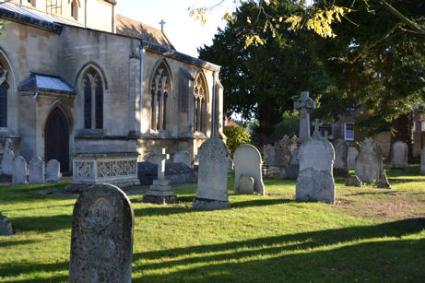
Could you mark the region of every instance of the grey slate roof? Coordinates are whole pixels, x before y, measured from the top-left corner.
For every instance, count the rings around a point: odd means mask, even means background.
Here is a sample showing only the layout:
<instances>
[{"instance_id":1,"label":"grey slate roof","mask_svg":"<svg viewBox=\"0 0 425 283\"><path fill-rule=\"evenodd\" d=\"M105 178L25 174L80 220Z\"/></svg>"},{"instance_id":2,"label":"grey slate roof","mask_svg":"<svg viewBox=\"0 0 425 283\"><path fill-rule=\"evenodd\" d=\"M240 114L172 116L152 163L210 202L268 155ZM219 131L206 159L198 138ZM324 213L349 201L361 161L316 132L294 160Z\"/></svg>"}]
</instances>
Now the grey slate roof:
<instances>
[{"instance_id":1,"label":"grey slate roof","mask_svg":"<svg viewBox=\"0 0 425 283\"><path fill-rule=\"evenodd\" d=\"M74 88L63 80L62 78L55 76L33 73L31 73L30 76L20 83L17 90L24 92L39 92L50 93L71 94L75 94Z\"/></svg>"}]
</instances>

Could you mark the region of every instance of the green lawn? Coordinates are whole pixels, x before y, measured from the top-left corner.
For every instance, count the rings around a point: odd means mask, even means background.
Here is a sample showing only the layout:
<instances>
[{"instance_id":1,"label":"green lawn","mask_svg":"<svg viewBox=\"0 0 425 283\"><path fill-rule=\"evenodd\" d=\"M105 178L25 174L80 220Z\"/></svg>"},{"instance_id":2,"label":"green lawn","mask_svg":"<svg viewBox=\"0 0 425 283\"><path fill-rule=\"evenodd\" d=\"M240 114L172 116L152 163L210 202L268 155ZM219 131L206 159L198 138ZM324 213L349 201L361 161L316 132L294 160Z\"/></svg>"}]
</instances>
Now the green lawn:
<instances>
[{"instance_id":1,"label":"green lawn","mask_svg":"<svg viewBox=\"0 0 425 283\"><path fill-rule=\"evenodd\" d=\"M176 205L158 206L140 203L141 196L130 196L136 217L133 269L133 282L425 282L425 176L414 176L419 167L413 166L407 171L390 171L389 176L394 190L382 190L369 187L355 188L343 186L343 180L337 180L337 203L333 205L314 203L298 203L294 201L295 182L275 179L265 181L269 196L242 196L230 195L232 209L212 212L191 211L191 203L196 185L177 187L180 203ZM18 233L11 237L0 237L0 282L66 282L69 259L71 216L75 200L41 195L34 192L47 186L0 186L0 211L11 219Z\"/></svg>"}]
</instances>

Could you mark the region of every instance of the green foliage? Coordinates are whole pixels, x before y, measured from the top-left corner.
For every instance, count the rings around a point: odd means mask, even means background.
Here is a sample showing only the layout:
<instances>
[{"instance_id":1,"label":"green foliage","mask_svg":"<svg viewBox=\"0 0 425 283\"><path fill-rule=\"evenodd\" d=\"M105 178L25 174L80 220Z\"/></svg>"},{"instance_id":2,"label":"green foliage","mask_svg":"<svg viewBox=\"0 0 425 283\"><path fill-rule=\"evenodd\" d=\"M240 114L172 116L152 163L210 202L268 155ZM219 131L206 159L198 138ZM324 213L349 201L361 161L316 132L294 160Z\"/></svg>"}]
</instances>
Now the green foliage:
<instances>
[{"instance_id":1,"label":"green foliage","mask_svg":"<svg viewBox=\"0 0 425 283\"><path fill-rule=\"evenodd\" d=\"M294 111L287 111L289 112L285 112L282 116L282 120L279 123L275 125L273 132L271 136L271 141L269 142L275 142L281 139L284 135L289 135L287 136L291 137L295 135L298 136L299 122L299 114Z\"/></svg>"},{"instance_id":2,"label":"green foliage","mask_svg":"<svg viewBox=\"0 0 425 283\"><path fill-rule=\"evenodd\" d=\"M224 134L226 135L227 139L227 145L232 155L237 148L238 147L243 144L247 144L251 143L251 138L250 134L247 129L237 126L228 126L224 127Z\"/></svg>"}]
</instances>

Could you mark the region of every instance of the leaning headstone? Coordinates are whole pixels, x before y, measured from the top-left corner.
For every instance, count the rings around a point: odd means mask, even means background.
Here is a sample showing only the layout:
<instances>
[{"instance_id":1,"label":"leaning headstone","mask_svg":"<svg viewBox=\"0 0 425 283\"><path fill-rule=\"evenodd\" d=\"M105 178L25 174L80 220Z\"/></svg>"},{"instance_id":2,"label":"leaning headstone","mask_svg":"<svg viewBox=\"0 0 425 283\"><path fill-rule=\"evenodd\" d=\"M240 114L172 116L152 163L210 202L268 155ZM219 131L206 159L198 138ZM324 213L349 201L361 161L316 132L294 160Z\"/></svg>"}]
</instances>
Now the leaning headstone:
<instances>
[{"instance_id":1,"label":"leaning headstone","mask_svg":"<svg viewBox=\"0 0 425 283\"><path fill-rule=\"evenodd\" d=\"M422 148L421 155L421 174L425 174L425 147L423 150Z\"/></svg>"},{"instance_id":2,"label":"leaning headstone","mask_svg":"<svg viewBox=\"0 0 425 283\"><path fill-rule=\"evenodd\" d=\"M29 183L34 184L40 184L45 183L45 164L43 160L39 157L34 157L29 163Z\"/></svg>"},{"instance_id":3,"label":"leaning headstone","mask_svg":"<svg viewBox=\"0 0 425 283\"><path fill-rule=\"evenodd\" d=\"M176 152L173 157L173 162L176 163L182 163L189 167L192 167L192 163L190 155L188 151L178 151L180 152Z\"/></svg>"},{"instance_id":4,"label":"leaning headstone","mask_svg":"<svg viewBox=\"0 0 425 283\"><path fill-rule=\"evenodd\" d=\"M13 174L13 164L15 157L15 155L13 149L13 144L11 139L7 138L5 141L4 150L2 158L1 166L2 174L8 176L12 176Z\"/></svg>"},{"instance_id":5,"label":"leaning headstone","mask_svg":"<svg viewBox=\"0 0 425 283\"><path fill-rule=\"evenodd\" d=\"M348 146L345 140L341 139L336 139L338 140L334 141L335 156L334 171L334 175L337 176L346 177L348 173L347 159L348 151Z\"/></svg>"},{"instance_id":6,"label":"leaning headstone","mask_svg":"<svg viewBox=\"0 0 425 283\"><path fill-rule=\"evenodd\" d=\"M301 92L301 95L299 99L294 102L294 108L299 111L300 115L299 130L299 138L301 143L303 143L309 140L310 136L310 111L316 108L316 104L313 99L312 100L309 96L309 92L307 91L303 91L305 92Z\"/></svg>"},{"instance_id":7,"label":"leaning headstone","mask_svg":"<svg viewBox=\"0 0 425 283\"><path fill-rule=\"evenodd\" d=\"M12 225L10 221L7 217L3 216L0 212L0 236L8 236L13 234L13 229Z\"/></svg>"},{"instance_id":8,"label":"leaning headstone","mask_svg":"<svg viewBox=\"0 0 425 283\"><path fill-rule=\"evenodd\" d=\"M255 180L253 177L249 176L242 175L239 179L238 192L240 194L254 194L255 192Z\"/></svg>"},{"instance_id":9,"label":"leaning headstone","mask_svg":"<svg viewBox=\"0 0 425 283\"><path fill-rule=\"evenodd\" d=\"M216 137L213 137L206 140L201 146L199 152L198 186L195 199L193 203L193 209L204 210L224 209L230 207L228 200L227 184L228 162L228 151L227 147L222 140Z\"/></svg>"},{"instance_id":10,"label":"leaning headstone","mask_svg":"<svg viewBox=\"0 0 425 283\"><path fill-rule=\"evenodd\" d=\"M165 177L165 172L166 160L169 159L169 155L166 153L166 149L162 147L161 152L155 154L154 159L156 161L158 170L158 179L153 181L153 184L150 186L148 191L144 194L143 201L144 202L160 204L174 203L178 200L175 193L169 184L169 181Z\"/></svg>"},{"instance_id":11,"label":"leaning headstone","mask_svg":"<svg viewBox=\"0 0 425 283\"><path fill-rule=\"evenodd\" d=\"M347 159L347 168L350 169L355 169L356 160L359 154L359 152L356 147L351 146L348 148Z\"/></svg>"},{"instance_id":12,"label":"leaning headstone","mask_svg":"<svg viewBox=\"0 0 425 283\"><path fill-rule=\"evenodd\" d=\"M134 214L130 202L125 193L115 186L108 184L93 185L92 187L81 194L74 207L73 215L71 248L69 278L69 282L75 283L92 282L120 282L127 283L131 282L132 251L133 247Z\"/></svg>"},{"instance_id":13,"label":"leaning headstone","mask_svg":"<svg viewBox=\"0 0 425 283\"><path fill-rule=\"evenodd\" d=\"M235 193L240 194L244 191L240 189L240 176L248 176L254 178L255 184L255 192L262 195L265 195L265 189L262 177L262 160L261 155L257 148L249 144L245 144L238 147L235 151L233 156L233 160L235 165L235 180L234 189Z\"/></svg>"},{"instance_id":14,"label":"leaning headstone","mask_svg":"<svg viewBox=\"0 0 425 283\"><path fill-rule=\"evenodd\" d=\"M59 182L61 177L60 166L60 162L54 159L47 161L45 172L46 170L46 181L55 183Z\"/></svg>"},{"instance_id":15,"label":"leaning headstone","mask_svg":"<svg viewBox=\"0 0 425 283\"><path fill-rule=\"evenodd\" d=\"M296 200L301 201L317 201L329 203L334 203L335 199L335 185L333 175L333 165L335 157L335 153L332 144L322 137L318 131L317 125L315 131L312 136L308 141L301 145L299 152L299 160L300 170L296 186Z\"/></svg>"},{"instance_id":16,"label":"leaning headstone","mask_svg":"<svg viewBox=\"0 0 425 283\"><path fill-rule=\"evenodd\" d=\"M396 141L392 146L392 150L391 161L392 168L399 169L403 169L407 167L408 163L408 145L404 142L400 141Z\"/></svg>"},{"instance_id":17,"label":"leaning headstone","mask_svg":"<svg viewBox=\"0 0 425 283\"><path fill-rule=\"evenodd\" d=\"M345 185L347 186L360 187L362 186L362 182L361 181L358 177L359 176L349 176L346 178Z\"/></svg>"},{"instance_id":18,"label":"leaning headstone","mask_svg":"<svg viewBox=\"0 0 425 283\"><path fill-rule=\"evenodd\" d=\"M24 157L20 156L19 156L17 157L16 157L13 164L13 168L12 183L15 184L26 184L27 182L28 172L28 168L27 163Z\"/></svg>"},{"instance_id":19,"label":"leaning headstone","mask_svg":"<svg viewBox=\"0 0 425 283\"><path fill-rule=\"evenodd\" d=\"M362 182L369 183L373 183L378 181L380 173L380 162L382 158L378 156L379 151L378 146L372 138L367 138L362 142L360 144L360 151L358 156L356 160L355 173L360 179Z\"/></svg>"}]
</instances>

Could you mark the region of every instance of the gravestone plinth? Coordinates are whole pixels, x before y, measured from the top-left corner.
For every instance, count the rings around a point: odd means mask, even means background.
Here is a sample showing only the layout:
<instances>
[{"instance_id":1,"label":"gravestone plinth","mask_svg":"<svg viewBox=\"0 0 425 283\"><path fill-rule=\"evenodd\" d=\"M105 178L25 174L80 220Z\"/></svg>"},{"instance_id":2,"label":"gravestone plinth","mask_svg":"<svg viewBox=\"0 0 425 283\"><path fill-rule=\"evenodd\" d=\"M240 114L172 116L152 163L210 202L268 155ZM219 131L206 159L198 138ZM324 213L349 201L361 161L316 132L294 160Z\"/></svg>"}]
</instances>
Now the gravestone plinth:
<instances>
[{"instance_id":1,"label":"gravestone plinth","mask_svg":"<svg viewBox=\"0 0 425 283\"><path fill-rule=\"evenodd\" d=\"M166 152L166 148L162 148L160 153L156 153L153 159L157 162L158 168L158 179L153 181L153 184L149 187L148 191L144 194L143 201L144 202L159 204L173 203L177 202L177 198L174 192L169 184L169 181L165 179L165 168L166 162L170 157Z\"/></svg>"},{"instance_id":2,"label":"gravestone plinth","mask_svg":"<svg viewBox=\"0 0 425 283\"><path fill-rule=\"evenodd\" d=\"M228 163L228 151L227 147L222 140L216 137L209 138L201 146L199 152L198 184L197 189L196 196L193 203L193 209L200 210L213 210L231 208L228 199L227 185Z\"/></svg>"},{"instance_id":3,"label":"gravestone plinth","mask_svg":"<svg viewBox=\"0 0 425 283\"><path fill-rule=\"evenodd\" d=\"M297 179L296 190L296 201L316 201L330 203L334 203L335 199L335 185L333 175L333 166L335 154L332 144L322 137L321 137L317 127L312 137L299 148L299 161L300 171Z\"/></svg>"},{"instance_id":4,"label":"gravestone plinth","mask_svg":"<svg viewBox=\"0 0 425 283\"><path fill-rule=\"evenodd\" d=\"M73 283L118 282L127 283L131 282L132 251L133 247L134 214L129 200L123 191L113 185L105 184L94 185L81 194L74 207L72 227L72 232L69 277L69 282Z\"/></svg>"}]
</instances>

